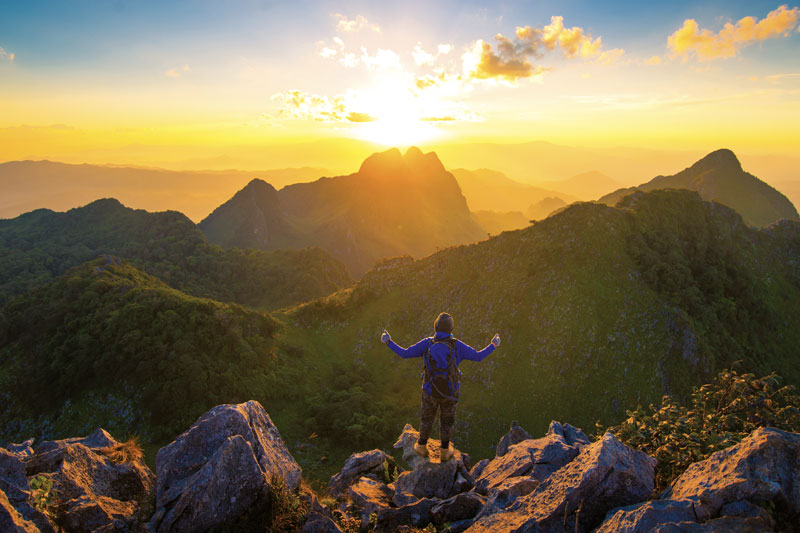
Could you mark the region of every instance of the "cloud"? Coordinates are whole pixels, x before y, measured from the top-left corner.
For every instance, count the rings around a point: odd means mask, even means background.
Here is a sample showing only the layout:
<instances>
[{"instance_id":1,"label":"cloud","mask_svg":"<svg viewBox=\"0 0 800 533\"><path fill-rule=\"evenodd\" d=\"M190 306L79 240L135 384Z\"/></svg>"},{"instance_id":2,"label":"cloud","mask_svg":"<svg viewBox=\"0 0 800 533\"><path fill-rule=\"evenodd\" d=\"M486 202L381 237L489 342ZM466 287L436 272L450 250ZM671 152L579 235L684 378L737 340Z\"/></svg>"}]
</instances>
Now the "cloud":
<instances>
[{"instance_id":1,"label":"cloud","mask_svg":"<svg viewBox=\"0 0 800 533\"><path fill-rule=\"evenodd\" d=\"M563 24L563 16L553 16L549 24L541 28L534 28L530 26L516 27L514 39L500 34L494 35L495 45L479 40L462 56L464 72L470 77L476 79L504 79L508 81L541 75L547 68L534 65L530 60L559 48L566 58L597 58L598 62L605 64L613 63L624 53L624 49L603 50L601 37L594 38L580 27L565 28Z\"/></svg>"},{"instance_id":2,"label":"cloud","mask_svg":"<svg viewBox=\"0 0 800 533\"><path fill-rule=\"evenodd\" d=\"M327 122L333 122L345 120L348 114L343 96L339 95L332 98L326 96L314 95L298 90L291 90L286 92L273 95L272 99L280 104L279 114L282 118L299 119L308 119Z\"/></svg>"},{"instance_id":3,"label":"cloud","mask_svg":"<svg viewBox=\"0 0 800 533\"><path fill-rule=\"evenodd\" d=\"M693 54L701 61L735 57L740 49L756 42L789 35L797 25L800 17L800 8L796 7L789 9L787 5L781 5L759 21L753 16L744 17L734 24L727 22L719 33L715 33L708 29L700 29L698 23L693 19L686 19L681 27L668 37L668 45L674 57L681 57L685 61Z\"/></svg>"},{"instance_id":4,"label":"cloud","mask_svg":"<svg viewBox=\"0 0 800 533\"><path fill-rule=\"evenodd\" d=\"M660 65L663 61L661 56L655 55L644 61L644 64L650 66Z\"/></svg>"},{"instance_id":5,"label":"cloud","mask_svg":"<svg viewBox=\"0 0 800 533\"><path fill-rule=\"evenodd\" d=\"M453 45L449 44L438 44L437 51L435 54L425 51L422 47L422 43L418 42L412 53L415 63L420 66L433 65L440 56L448 54L454 49Z\"/></svg>"},{"instance_id":6,"label":"cloud","mask_svg":"<svg viewBox=\"0 0 800 533\"><path fill-rule=\"evenodd\" d=\"M183 67L179 69L175 68L171 68L164 72L164 76L174 78L180 77L183 73L191 71L188 64L183 66Z\"/></svg>"},{"instance_id":7,"label":"cloud","mask_svg":"<svg viewBox=\"0 0 800 533\"><path fill-rule=\"evenodd\" d=\"M379 48L374 55L370 55L366 48L362 46L360 55L353 52L344 52L344 48L341 49L342 53L339 62L347 68L354 68L360 65L363 65L370 69L381 71L402 69L400 58L398 54L391 50ZM322 53L323 57L332 57L335 53L326 55Z\"/></svg>"},{"instance_id":8,"label":"cloud","mask_svg":"<svg viewBox=\"0 0 800 533\"><path fill-rule=\"evenodd\" d=\"M359 15L354 19L350 19L346 16L336 12L333 16L338 20L336 27L337 31L344 33L354 33L366 29L378 33L382 32L379 25L370 23L364 16Z\"/></svg>"},{"instance_id":9,"label":"cloud","mask_svg":"<svg viewBox=\"0 0 800 533\"><path fill-rule=\"evenodd\" d=\"M350 122L361 123L368 122L372 122L377 120L377 118L366 113L354 112L349 112L345 118Z\"/></svg>"},{"instance_id":10,"label":"cloud","mask_svg":"<svg viewBox=\"0 0 800 533\"><path fill-rule=\"evenodd\" d=\"M15 58L15 54L13 52L9 52L4 49L4 48L0 47L0 59L7 59L12 62L13 62Z\"/></svg>"}]
</instances>

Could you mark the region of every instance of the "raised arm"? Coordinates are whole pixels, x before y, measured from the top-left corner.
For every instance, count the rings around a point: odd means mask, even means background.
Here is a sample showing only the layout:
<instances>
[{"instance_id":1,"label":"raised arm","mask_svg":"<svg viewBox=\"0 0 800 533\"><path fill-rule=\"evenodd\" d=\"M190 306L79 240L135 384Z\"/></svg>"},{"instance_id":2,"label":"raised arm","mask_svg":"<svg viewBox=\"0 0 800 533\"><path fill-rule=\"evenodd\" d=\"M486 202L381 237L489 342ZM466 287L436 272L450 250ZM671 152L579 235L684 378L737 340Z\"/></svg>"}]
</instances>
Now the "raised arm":
<instances>
[{"instance_id":1,"label":"raised arm","mask_svg":"<svg viewBox=\"0 0 800 533\"><path fill-rule=\"evenodd\" d=\"M426 351L430 342L430 339L426 338L413 345L408 348L403 348L392 340L388 335L388 334L385 330L381 340L394 352L402 358L408 358L421 357Z\"/></svg>"},{"instance_id":2,"label":"raised arm","mask_svg":"<svg viewBox=\"0 0 800 533\"><path fill-rule=\"evenodd\" d=\"M459 360L469 360L478 362L484 359L493 352L500 343L499 335L496 335L488 345L480 351L476 350L467 344L461 341L457 341L457 352Z\"/></svg>"}]
</instances>

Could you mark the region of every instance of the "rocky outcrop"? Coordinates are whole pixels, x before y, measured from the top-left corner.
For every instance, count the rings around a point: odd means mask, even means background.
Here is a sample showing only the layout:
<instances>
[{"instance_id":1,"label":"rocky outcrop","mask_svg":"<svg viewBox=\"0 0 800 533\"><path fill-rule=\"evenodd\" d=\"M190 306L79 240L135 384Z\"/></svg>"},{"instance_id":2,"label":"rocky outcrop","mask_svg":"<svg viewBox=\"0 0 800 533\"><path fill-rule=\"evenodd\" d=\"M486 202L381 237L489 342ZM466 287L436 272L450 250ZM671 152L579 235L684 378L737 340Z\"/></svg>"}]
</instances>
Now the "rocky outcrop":
<instances>
[{"instance_id":1,"label":"rocky outcrop","mask_svg":"<svg viewBox=\"0 0 800 533\"><path fill-rule=\"evenodd\" d=\"M800 516L800 435L771 428L759 428L736 445L713 454L707 459L691 465L662 495L662 499L687 499L693 501L699 520L706 520L718 516L724 505L739 501L764 502L770 501L793 516Z\"/></svg>"},{"instance_id":2,"label":"rocky outcrop","mask_svg":"<svg viewBox=\"0 0 800 533\"><path fill-rule=\"evenodd\" d=\"M552 422L546 436L539 439L528 439L512 445L508 449L506 453L489 462L480 472L479 476L476 480L476 489L483 494L489 495L508 479L522 476L538 481L542 481L576 457L580 450L579 445L588 444L588 438L575 438L579 435L574 431L569 432L572 444L567 442L563 426L557 422Z\"/></svg>"},{"instance_id":3,"label":"rocky outcrop","mask_svg":"<svg viewBox=\"0 0 800 533\"><path fill-rule=\"evenodd\" d=\"M606 434L602 439L586 447L576 458L548 477L531 493L518 499L504 511L479 518L467 531L490 531L509 530L532 531L589 531L600 525L606 513L613 508L642 501L653 491L655 459L650 457L623 444L610 434Z\"/></svg>"},{"instance_id":4,"label":"rocky outcrop","mask_svg":"<svg viewBox=\"0 0 800 533\"><path fill-rule=\"evenodd\" d=\"M153 489L154 477L138 453L126 453L128 449L101 428L87 437L43 442L33 447L31 441L0 450L0 508L0 531L54 531L54 526L68 532L99 531L143 531L141 511ZM32 501L48 512L47 516L32 505Z\"/></svg>"},{"instance_id":5,"label":"rocky outcrop","mask_svg":"<svg viewBox=\"0 0 800 533\"><path fill-rule=\"evenodd\" d=\"M533 438L530 434L521 427L516 420L512 421L512 422L508 433L501 438L496 447L496 457L501 457L507 453L509 447L520 442Z\"/></svg>"},{"instance_id":6,"label":"rocky outcrop","mask_svg":"<svg viewBox=\"0 0 800 533\"><path fill-rule=\"evenodd\" d=\"M388 481L387 477L390 475L390 471L396 469L393 457L380 450L379 449L352 454L347 460L341 471L332 477L329 483L329 493L336 498L343 495L351 485L362 477L366 477L378 481Z\"/></svg>"},{"instance_id":7,"label":"rocky outcrop","mask_svg":"<svg viewBox=\"0 0 800 533\"><path fill-rule=\"evenodd\" d=\"M270 512L273 483L279 483L290 491L298 488L301 476L301 469L287 449L277 429L262 406L256 400L241 404L217 406L199 418L194 425L157 453L156 461L157 484L156 489L156 512L150 524L153 531L194 531L240 524L244 521L259 521Z\"/></svg>"}]
</instances>

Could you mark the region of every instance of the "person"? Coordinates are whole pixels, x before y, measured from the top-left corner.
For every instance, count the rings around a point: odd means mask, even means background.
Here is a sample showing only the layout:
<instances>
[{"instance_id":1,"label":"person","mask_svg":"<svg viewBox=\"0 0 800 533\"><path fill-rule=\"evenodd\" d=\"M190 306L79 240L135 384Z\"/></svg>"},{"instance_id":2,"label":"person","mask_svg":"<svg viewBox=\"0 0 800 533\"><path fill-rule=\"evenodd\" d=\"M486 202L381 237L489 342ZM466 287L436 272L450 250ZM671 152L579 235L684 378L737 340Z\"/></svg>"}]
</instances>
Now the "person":
<instances>
[{"instance_id":1,"label":"person","mask_svg":"<svg viewBox=\"0 0 800 533\"><path fill-rule=\"evenodd\" d=\"M415 452L423 457L428 455L427 442L432 430L434 418L438 409L440 419L441 461L446 462L453 456L453 448L450 441L460 390L460 372L457 366L464 360L481 361L490 355L500 344L500 337L496 333L489 345L479 351L453 337L454 319L449 313L440 313L434 321L434 336L425 338L408 348L404 348L395 343L385 329L381 335L381 341L402 358L422 357L423 361L419 440L414 445Z\"/></svg>"}]
</instances>

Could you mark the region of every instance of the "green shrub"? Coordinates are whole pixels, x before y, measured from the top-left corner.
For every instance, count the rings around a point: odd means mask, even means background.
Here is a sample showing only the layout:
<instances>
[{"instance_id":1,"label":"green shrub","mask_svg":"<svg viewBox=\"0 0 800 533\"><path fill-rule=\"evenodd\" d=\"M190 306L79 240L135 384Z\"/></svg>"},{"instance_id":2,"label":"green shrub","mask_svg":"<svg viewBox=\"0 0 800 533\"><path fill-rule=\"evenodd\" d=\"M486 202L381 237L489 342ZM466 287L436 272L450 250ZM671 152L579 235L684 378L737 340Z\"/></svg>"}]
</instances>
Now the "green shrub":
<instances>
[{"instance_id":1,"label":"green shrub","mask_svg":"<svg viewBox=\"0 0 800 533\"><path fill-rule=\"evenodd\" d=\"M783 386L781 378L775 373L759 378L749 373L740 374L732 369L720 372L712 383L694 389L687 406L665 395L659 408L651 404L647 410L641 407L627 413L628 419L616 426L608 428L619 440L657 459L656 474L656 492L662 491L692 463L705 459L715 452L736 444L759 427L773 427L787 431L800 432L800 398L794 392L794 386ZM603 432L598 423L598 437Z\"/></svg>"}]
</instances>

